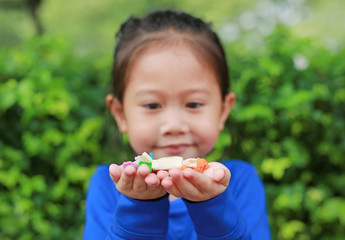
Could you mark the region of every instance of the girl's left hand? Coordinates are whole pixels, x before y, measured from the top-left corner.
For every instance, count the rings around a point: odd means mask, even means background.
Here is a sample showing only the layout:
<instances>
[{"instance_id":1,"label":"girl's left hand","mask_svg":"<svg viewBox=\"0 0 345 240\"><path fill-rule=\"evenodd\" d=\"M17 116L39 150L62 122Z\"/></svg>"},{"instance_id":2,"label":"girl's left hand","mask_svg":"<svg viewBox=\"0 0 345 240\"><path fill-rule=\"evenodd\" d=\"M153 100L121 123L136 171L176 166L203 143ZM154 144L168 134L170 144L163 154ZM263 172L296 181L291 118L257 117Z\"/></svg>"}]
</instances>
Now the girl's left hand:
<instances>
[{"instance_id":1,"label":"girl's left hand","mask_svg":"<svg viewBox=\"0 0 345 240\"><path fill-rule=\"evenodd\" d=\"M224 192L228 185L230 180L231 176L229 169L222 164L217 162L209 163L210 167L201 173L188 168L187 168L182 171L178 169L173 169L169 170L169 174L163 174L157 173L161 181L161 185L165 188L165 190L169 193L177 197L181 197L191 201L197 201L195 202L204 201L213 198Z\"/></svg>"}]
</instances>

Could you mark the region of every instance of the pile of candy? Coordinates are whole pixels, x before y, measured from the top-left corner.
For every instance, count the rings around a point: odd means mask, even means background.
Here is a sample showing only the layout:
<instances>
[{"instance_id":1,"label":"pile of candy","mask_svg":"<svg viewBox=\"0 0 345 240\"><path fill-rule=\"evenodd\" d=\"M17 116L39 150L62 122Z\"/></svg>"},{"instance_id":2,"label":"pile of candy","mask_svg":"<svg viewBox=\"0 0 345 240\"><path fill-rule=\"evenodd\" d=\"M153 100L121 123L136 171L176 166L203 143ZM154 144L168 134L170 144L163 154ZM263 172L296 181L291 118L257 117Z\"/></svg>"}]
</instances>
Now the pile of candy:
<instances>
[{"instance_id":1,"label":"pile of candy","mask_svg":"<svg viewBox=\"0 0 345 240\"><path fill-rule=\"evenodd\" d=\"M163 170L168 170L174 168L178 168L182 170L186 168L191 168L195 170L196 171L201 172L209 168L208 162L205 159L201 158L189 158L184 160L182 157L177 156L158 158L160 159L153 159L153 157L152 153L148 154L145 151L143 154L136 157L135 156L135 161L128 161L123 163L123 168L125 168L130 165L135 166L133 167L138 168L141 164L145 164L150 168L150 172L154 171Z\"/></svg>"}]
</instances>

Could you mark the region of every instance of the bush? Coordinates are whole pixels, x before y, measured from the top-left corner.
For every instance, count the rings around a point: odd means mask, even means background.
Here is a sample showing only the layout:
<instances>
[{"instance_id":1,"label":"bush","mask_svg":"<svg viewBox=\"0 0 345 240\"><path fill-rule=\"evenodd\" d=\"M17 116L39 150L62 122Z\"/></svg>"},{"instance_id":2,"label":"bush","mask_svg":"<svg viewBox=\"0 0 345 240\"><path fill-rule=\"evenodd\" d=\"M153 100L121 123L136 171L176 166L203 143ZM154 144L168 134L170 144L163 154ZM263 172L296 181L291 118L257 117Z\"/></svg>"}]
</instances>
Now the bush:
<instances>
[{"instance_id":1,"label":"bush","mask_svg":"<svg viewBox=\"0 0 345 240\"><path fill-rule=\"evenodd\" d=\"M107 122L104 100L108 83L109 63L112 59L96 56L76 56L68 45L66 41L60 38L43 37L34 39L18 48L12 49L3 49L0 54L0 112L1 116L0 135L0 200L0 239L67 239L80 238L84 219L84 199L89 179L95 168L96 164L121 160L111 157L112 150L109 144L110 134L113 129L109 130L104 126L112 124Z\"/></svg>"},{"instance_id":2,"label":"bush","mask_svg":"<svg viewBox=\"0 0 345 240\"><path fill-rule=\"evenodd\" d=\"M275 32L266 39L264 50L253 53L235 52L229 55L232 64L233 90L237 93L238 101L232 115L231 129L233 133L233 147L225 154L250 161L256 166L266 186L268 205L273 236L277 239L326 239L342 239L345 234L345 167L344 163L345 149L345 74L345 51L331 53L314 40L308 39L299 39L292 36L284 27L278 27Z\"/></svg>"},{"instance_id":3,"label":"bush","mask_svg":"<svg viewBox=\"0 0 345 240\"><path fill-rule=\"evenodd\" d=\"M245 159L256 166L266 186L273 239L341 239L345 233L345 178L342 160L345 153L344 117L345 113L345 51L331 53L313 41L294 37L285 28L278 28L265 40L265 45L261 50L249 51L238 45L227 46L232 73L232 87L239 98L231 115L230 128L231 136L227 130L222 133L215 149L208 158L217 159L221 156ZM44 36L32 40L17 48L2 49L0 53L0 221L0 239L81 239L84 220L84 201L88 182L97 164L123 161L132 158L134 154L127 145L126 136L122 138L115 129L105 107L104 100L108 85L111 60L108 56L78 56L64 39ZM226 148L232 142L232 148Z\"/></svg>"}]
</instances>

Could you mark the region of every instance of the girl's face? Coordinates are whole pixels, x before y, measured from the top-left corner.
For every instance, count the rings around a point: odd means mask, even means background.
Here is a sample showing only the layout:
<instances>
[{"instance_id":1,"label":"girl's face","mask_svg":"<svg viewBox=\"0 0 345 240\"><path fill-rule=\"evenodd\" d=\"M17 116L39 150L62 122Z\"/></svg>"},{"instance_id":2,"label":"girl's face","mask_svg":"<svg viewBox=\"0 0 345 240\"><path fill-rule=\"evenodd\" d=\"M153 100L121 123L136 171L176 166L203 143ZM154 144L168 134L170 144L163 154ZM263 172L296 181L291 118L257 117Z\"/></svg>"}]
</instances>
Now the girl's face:
<instances>
[{"instance_id":1,"label":"girl's face","mask_svg":"<svg viewBox=\"0 0 345 240\"><path fill-rule=\"evenodd\" d=\"M195 157L203 157L212 150L218 138L219 131L223 129L225 121L235 101L235 96L232 92L226 96L225 101L222 101L221 94L215 73L207 65L200 62L187 47L176 46L150 50L137 57L131 69L122 104L112 95L108 95L106 99L108 106L113 114L121 132L128 134L130 144L137 154L144 152L152 152L155 158L170 156L180 156L184 158Z\"/></svg>"}]
</instances>

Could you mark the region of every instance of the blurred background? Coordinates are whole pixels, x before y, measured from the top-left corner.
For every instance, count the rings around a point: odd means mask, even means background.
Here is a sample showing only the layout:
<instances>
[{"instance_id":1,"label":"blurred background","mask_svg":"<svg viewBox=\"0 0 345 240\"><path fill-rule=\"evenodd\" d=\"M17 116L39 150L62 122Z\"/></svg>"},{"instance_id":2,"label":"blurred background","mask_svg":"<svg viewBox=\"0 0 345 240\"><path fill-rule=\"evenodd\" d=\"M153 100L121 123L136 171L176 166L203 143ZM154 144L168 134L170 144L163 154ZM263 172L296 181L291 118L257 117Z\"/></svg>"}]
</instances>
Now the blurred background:
<instances>
[{"instance_id":1,"label":"blurred background","mask_svg":"<svg viewBox=\"0 0 345 240\"><path fill-rule=\"evenodd\" d=\"M225 130L221 135L215 149L206 158L211 161L227 158L240 158L255 165L266 187L268 209L273 239L288 240L292 239L305 240L317 239L338 240L345 238L345 6L342 0L245 0L241 1L177 0L103 0L99 1L83 0L0 0L0 239L82 239L85 197L89 180L98 164L120 163L132 159L136 154L129 148L127 137L119 134L104 104L104 96L109 90L109 81L116 33L121 23L132 15L141 16L151 11L168 8L187 11L211 23L225 46L231 72L231 86L238 99Z\"/></svg>"}]
</instances>

